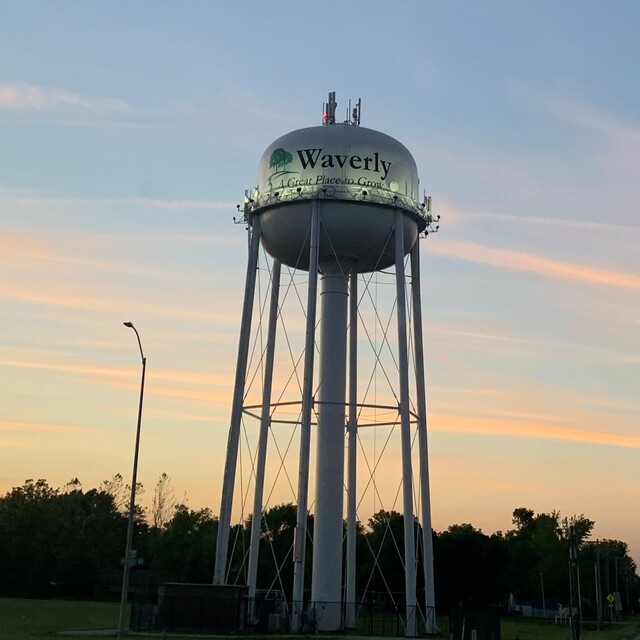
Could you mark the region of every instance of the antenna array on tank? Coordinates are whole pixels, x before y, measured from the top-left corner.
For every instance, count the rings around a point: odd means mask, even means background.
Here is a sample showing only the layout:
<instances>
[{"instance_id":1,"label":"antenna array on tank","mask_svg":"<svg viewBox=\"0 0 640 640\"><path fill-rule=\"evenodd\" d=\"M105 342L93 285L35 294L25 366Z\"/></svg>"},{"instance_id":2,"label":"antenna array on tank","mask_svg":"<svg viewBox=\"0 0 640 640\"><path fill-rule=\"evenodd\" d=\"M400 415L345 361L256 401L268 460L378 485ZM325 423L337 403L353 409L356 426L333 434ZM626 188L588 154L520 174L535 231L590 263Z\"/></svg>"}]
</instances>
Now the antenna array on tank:
<instances>
[{"instance_id":1,"label":"antenna array on tank","mask_svg":"<svg viewBox=\"0 0 640 640\"><path fill-rule=\"evenodd\" d=\"M328 95L328 100L323 106L322 125L332 125L336 124L336 120L335 116L337 105L335 98L335 92L330 92ZM355 106L351 108L351 101L349 101L349 106L346 112L346 118L343 124L348 125L359 126L361 118L361 99L359 99Z\"/></svg>"},{"instance_id":2,"label":"antenna array on tank","mask_svg":"<svg viewBox=\"0 0 640 640\"><path fill-rule=\"evenodd\" d=\"M347 119L346 123L348 123L354 126L359 126L361 117L361 99L359 99L355 106L356 107L351 108L351 101L349 101L349 109L347 113Z\"/></svg>"},{"instance_id":3,"label":"antenna array on tank","mask_svg":"<svg viewBox=\"0 0 640 640\"><path fill-rule=\"evenodd\" d=\"M331 125L335 124L335 113L337 105L335 98L335 92L330 92L328 95L328 101L325 105L323 102L323 125Z\"/></svg>"}]
</instances>

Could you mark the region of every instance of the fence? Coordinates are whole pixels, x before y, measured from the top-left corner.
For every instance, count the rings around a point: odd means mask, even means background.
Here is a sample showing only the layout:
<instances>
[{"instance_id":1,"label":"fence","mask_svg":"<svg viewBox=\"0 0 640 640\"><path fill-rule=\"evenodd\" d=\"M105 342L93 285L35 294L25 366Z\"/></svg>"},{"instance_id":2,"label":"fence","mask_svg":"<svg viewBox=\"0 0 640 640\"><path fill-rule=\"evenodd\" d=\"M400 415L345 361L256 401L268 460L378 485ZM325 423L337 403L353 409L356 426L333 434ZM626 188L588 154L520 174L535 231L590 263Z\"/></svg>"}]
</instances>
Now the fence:
<instances>
[{"instance_id":1,"label":"fence","mask_svg":"<svg viewBox=\"0 0 640 640\"><path fill-rule=\"evenodd\" d=\"M271 632L292 633L292 612L299 611L299 627L295 631L311 634L318 631L319 608L308 602L298 607L279 598L264 594L251 601L240 589L225 592L210 585L163 585L156 593L136 594L132 596L130 629L135 631L176 632L250 633L262 634ZM426 636L435 629L434 609L425 612L417 607L407 613L405 605L399 606L389 603L362 602L354 605L355 621L352 627L347 628L345 613L348 607L343 603L323 603L323 611L333 609L337 614L339 630L346 635L404 637L408 614L411 627L411 616L415 617L417 636ZM439 621L440 631L437 637L448 637L448 620Z\"/></svg>"}]
</instances>

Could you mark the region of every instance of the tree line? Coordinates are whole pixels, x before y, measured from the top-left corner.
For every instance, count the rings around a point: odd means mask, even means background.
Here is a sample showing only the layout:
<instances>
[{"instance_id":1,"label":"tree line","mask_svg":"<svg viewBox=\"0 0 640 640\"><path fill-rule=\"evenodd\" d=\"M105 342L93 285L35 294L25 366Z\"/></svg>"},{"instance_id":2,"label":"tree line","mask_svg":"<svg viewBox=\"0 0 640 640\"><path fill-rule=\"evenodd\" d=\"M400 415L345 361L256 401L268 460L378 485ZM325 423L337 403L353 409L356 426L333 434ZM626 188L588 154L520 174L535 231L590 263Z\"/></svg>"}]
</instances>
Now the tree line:
<instances>
[{"instance_id":1,"label":"tree line","mask_svg":"<svg viewBox=\"0 0 640 640\"><path fill-rule=\"evenodd\" d=\"M564 517L558 512L540 513L521 507L513 510L513 529L488 535L468 523L452 525L445 531L433 533L436 605L444 613L454 606L483 607L496 605L506 610L511 602L528 602L538 609L569 605L569 539L571 535L578 552L581 600L585 615L596 615L596 604L617 591L624 612L638 611L640 579L625 542L617 540L589 540L595 523L583 515ZM0 595L26 597L116 597L119 590L126 531L129 488L119 474L95 488L85 490L77 478L61 488L53 488L44 480L29 480L0 497ZM162 474L154 490L149 513L136 507L134 546L143 563L132 571L133 590L154 592L158 585L167 582L210 583L212 579L218 520L209 509L191 509L184 500L176 501L169 476ZM399 512L380 510L358 526L357 547L357 589L359 601L378 606L398 606L404 602L404 518ZM258 589L280 591L289 599L293 581L292 550L297 506L289 503L266 509L261 525L258 579ZM234 526L230 537L228 583L246 584L251 518ZM307 562L311 559L313 516L308 516ZM422 552L418 549L418 589L423 589ZM421 540L420 524L415 522L415 540Z\"/></svg>"}]
</instances>

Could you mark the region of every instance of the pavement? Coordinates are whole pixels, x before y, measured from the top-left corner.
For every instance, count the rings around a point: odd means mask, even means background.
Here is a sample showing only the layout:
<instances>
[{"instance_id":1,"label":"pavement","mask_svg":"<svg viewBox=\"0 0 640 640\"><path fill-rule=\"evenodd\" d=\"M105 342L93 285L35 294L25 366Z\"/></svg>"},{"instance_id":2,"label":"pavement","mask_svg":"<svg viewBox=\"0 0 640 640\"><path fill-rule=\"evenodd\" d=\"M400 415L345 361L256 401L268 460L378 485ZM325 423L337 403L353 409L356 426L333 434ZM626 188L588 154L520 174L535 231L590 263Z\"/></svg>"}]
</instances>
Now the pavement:
<instances>
[{"instance_id":1,"label":"pavement","mask_svg":"<svg viewBox=\"0 0 640 640\"><path fill-rule=\"evenodd\" d=\"M60 631L56 633L56 635L73 637L74 636L79 636L114 637L118 635L118 629L99 629L97 630L84 630L64 631Z\"/></svg>"}]
</instances>

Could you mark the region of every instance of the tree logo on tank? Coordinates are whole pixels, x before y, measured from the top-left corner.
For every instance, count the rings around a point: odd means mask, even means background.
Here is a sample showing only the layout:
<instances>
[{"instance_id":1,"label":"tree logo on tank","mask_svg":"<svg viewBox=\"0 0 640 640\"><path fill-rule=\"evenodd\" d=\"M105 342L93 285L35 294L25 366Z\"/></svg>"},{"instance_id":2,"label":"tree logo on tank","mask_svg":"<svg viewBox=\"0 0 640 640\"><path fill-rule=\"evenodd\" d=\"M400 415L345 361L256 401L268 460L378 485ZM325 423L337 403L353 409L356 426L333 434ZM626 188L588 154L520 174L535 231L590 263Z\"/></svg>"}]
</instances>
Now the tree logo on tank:
<instances>
[{"instance_id":1,"label":"tree logo on tank","mask_svg":"<svg viewBox=\"0 0 640 640\"><path fill-rule=\"evenodd\" d=\"M287 165L294 161L291 153L282 148L277 148L271 153L269 167L271 168L275 168L275 175L282 173L288 173L286 170Z\"/></svg>"}]
</instances>

